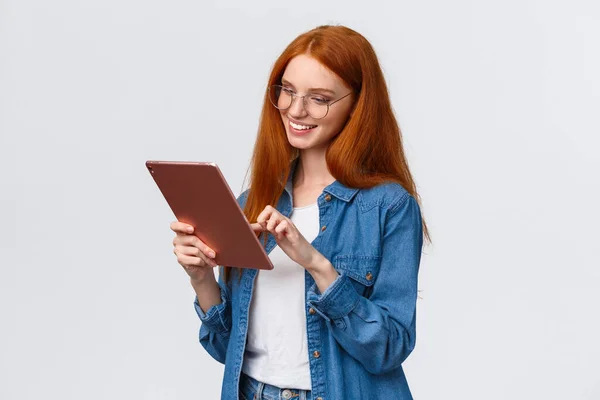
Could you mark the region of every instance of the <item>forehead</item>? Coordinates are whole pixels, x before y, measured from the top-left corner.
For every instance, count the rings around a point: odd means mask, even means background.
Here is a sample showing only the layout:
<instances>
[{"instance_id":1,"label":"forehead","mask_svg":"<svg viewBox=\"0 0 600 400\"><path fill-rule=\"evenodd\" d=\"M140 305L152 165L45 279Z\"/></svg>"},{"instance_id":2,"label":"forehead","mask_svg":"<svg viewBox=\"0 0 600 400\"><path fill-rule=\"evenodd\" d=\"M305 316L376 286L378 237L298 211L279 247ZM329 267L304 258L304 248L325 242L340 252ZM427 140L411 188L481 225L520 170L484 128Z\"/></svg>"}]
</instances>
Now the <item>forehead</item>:
<instances>
[{"instance_id":1,"label":"forehead","mask_svg":"<svg viewBox=\"0 0 600 400\"><path fill-rule=\"evenodd\" d=\"M346 86L342 80L335 74L314 58L303 54L292 58L285 69L282 79L287 80L299 89L308 88L328 88L333 90L342 88Z\"/></svg>"}]
</instances>

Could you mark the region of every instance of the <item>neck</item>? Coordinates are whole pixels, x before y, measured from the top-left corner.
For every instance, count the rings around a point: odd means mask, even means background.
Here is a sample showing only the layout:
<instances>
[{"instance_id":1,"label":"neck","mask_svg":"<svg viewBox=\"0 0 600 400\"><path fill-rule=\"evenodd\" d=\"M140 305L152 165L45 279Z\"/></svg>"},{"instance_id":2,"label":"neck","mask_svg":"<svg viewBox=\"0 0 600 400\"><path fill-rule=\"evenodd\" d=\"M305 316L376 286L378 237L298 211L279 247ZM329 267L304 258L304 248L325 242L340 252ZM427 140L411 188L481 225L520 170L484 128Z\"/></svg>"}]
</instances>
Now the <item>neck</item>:
<instances>
[{"instance_id":1,"label":"neck","mask_svg":"<svg viewBox=\"0 0 600 400\"><path fill-rule=\"evenodd\" d=\"M325 153L326 155L326 149L309 149L305 150L301 150L297 167L294 179L294 186L321 186L325 187L335 181L335 179L330 173L327 167Z\"/></svg>"}]
</instances>

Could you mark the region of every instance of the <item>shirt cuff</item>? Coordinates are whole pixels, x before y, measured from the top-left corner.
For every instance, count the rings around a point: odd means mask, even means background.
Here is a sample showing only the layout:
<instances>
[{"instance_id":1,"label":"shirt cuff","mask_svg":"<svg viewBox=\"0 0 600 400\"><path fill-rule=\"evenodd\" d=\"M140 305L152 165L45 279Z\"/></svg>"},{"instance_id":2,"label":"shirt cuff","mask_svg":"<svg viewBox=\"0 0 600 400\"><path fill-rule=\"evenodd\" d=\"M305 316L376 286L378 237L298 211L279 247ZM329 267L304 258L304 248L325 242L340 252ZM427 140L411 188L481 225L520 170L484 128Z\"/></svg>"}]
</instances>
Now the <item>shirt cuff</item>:
<instances>
[{"instance_id":1,"label":"shirt cuff","mask_svg":"<svg viewBox=\"0 0 600 400\"><path fill-rule=\"evenodd\" d=\"M230 320L226 313L226 309L228 305L228 301L224 295L224 290L221 289L221 303L214 305L208 309L206 313L200 307L197 296L195 297L194 304L195 310L203 325L209 330L219 333L223 333L229 331L230 324Z\"/></svg>"},{"instance_id":2,"label":"shirt cuff","mask_svg":"<svg viewBox=\"0 0 600 400\"><path fill-rule=\"evenodd\" d=\"M348 276L341 274L320 296L315 292L316 286L315 284L308 294L308 304L327 320L334 320L342 318L348 315L358 304L361 296L358 294Z\"/></svg>"}]
</instances>

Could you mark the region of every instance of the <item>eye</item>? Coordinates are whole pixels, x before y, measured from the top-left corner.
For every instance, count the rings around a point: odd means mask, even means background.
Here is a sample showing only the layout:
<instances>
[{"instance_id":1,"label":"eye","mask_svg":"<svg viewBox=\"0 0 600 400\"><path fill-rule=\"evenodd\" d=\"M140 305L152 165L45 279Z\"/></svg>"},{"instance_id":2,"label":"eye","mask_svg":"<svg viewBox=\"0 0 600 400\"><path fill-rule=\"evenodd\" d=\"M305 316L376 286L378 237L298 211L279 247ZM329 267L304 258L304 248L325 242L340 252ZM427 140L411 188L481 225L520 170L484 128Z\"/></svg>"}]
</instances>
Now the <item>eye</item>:
<instances>
[{"instance_id":1,"label":"eye","mask_svg":"<svg viewBox=\"0 0 600 400\"><path fill-rule=\"evenodd\" d=\"M325 98L326 97L316 95L312 95L310 98L310 100L316 104L323 105L327 105L325 104L329 103L329 99Z\"/></svg>"},{"instance_id":2,"label":"eye","mask_svg":"<svg viewBox=\"0 0 600 400\"><path fill-rule=\"evenodd\" d=\"M290 95L294 94L294 90L291 88L287 87L283 87L282 89L282 93L283 92Z\"/></svg>"}]
</instances>

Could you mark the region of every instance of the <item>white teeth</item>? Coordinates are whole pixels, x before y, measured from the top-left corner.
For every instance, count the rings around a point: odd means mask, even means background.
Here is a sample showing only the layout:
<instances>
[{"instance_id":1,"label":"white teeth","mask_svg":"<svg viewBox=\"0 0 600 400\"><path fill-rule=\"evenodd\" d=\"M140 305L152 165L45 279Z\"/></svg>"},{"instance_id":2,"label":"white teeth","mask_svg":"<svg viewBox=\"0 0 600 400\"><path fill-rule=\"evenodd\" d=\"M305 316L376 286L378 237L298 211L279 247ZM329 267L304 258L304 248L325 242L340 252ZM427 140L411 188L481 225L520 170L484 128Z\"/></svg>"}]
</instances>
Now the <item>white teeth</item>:
<instances>
[{"instance_id":1,"label":"white teeth","mask_svg":"<svg viewBox=\"0 0 600 400\"><path fill-rule=\"evenodd\" d=\"M308 126L306 125L302 125L296 124L290 121L290 125L295 129L300 130L305 130L310 129L316 127L316 125L312 125Z\"/></svg>"}]
</instances>

